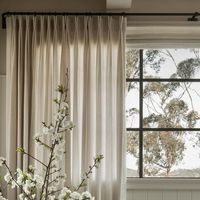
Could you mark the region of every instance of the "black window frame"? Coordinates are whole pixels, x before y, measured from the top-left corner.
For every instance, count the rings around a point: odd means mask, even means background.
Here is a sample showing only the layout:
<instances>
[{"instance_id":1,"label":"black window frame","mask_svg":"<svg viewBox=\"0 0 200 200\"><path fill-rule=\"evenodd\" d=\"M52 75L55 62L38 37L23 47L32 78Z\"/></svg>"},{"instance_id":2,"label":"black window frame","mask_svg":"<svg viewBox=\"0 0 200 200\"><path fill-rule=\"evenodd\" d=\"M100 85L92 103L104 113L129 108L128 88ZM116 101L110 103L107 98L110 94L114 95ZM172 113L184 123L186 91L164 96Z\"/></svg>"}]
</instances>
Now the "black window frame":
<instances>
[{"instance_id":1,"label":"black window frame","mask_svg":"<svg viewBox=\"0 0 200 200\"><path fill-rule=\"evenodd\" d=\"M144 49L149 49L147 48L139 48L139 78L126 78L126 83L136 83L136 81L139 85L139 128L126 128L126 132L138 131L139 135L139 161L138 166L139 174L139 178L163 178L168 179L166 178L187 179L200 179L200 177L155 177L157 176L151 177L144 177L143 170L144 172L143 163L143 140L144 132L147 131L200 131L200 128L143 128L143 86L145 82L199 82L200 84L200 78L183 79L177 78L144 78L143 73L143 55ZM129 178L138 178L136 177L126 177Z\"/></svg>"}]
</instances>

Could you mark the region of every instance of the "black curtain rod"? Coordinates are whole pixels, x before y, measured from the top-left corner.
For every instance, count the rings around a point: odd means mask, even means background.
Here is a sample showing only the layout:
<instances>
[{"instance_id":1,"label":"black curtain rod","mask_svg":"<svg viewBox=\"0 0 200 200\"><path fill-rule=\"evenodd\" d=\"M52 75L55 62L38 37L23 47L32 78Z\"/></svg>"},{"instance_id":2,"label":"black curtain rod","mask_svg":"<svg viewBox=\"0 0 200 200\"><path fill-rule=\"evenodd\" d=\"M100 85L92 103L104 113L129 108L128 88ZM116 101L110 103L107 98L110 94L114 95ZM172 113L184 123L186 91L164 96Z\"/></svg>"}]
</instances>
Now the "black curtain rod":
<instances>
[{"instance_id":1,"label":"black curtain rod","mask_svg":"<svg viewBox=\"0 0 200 200\"><path fill-rule=\"evenodd\" d=\"M6 12L2 14L2 28L5 29L6 27L6 17L12 15L61 15L65 16L69 15L86 16L145 16L164 16L186 16L190 17L186 20L191 21L198 21L198 18L197 18L200 14L200 13L196 12L192 13L140 13L122 12L101 12Z\"/></svg>"}]
</instances>

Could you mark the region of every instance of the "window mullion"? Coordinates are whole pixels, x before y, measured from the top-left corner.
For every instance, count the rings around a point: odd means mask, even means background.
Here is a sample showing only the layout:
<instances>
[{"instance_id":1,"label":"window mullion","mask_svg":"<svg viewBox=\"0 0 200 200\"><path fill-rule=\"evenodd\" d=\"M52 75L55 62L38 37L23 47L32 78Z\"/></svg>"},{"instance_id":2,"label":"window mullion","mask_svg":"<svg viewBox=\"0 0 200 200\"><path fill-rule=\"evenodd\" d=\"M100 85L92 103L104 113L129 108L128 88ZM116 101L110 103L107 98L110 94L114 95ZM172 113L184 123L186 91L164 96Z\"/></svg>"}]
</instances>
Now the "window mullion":
<instances>
[{"instance_id":1,"label":"window mullion","mask_svg":"<svg viewBox=\"0 0 200 200\"><path fill-rule=\"evenodd\" d=\"M140 78L139 85L140 85L139 88L140 93L139 94L139 99L140 103L139 107L140 112L139 127L139 177L142 178L143 178L143 52L142 48L139 52L140 58L139 69L140 67L140 73L139 80Z\"/></svg>"}]
</instances>

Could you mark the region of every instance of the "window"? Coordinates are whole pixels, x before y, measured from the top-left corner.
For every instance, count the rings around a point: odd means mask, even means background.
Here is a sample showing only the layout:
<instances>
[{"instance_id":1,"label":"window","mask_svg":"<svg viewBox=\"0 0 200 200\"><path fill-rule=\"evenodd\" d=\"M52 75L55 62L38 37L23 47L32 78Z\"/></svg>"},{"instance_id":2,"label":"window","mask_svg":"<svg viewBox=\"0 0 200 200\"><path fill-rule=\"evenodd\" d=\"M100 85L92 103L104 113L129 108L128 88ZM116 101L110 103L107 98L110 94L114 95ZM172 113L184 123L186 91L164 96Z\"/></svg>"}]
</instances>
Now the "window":
<instances>
[{"instance_id":1,"label":"window","mask_svg":"<svg viewBox=\"0 0 200 200\"><path fill-rule=\"evenodd\" d=\"M200 178L200 49L140 49L128 48L126 54L126 115L127 137L127 177L177 177Z\"/></svg>"}]
</instances>

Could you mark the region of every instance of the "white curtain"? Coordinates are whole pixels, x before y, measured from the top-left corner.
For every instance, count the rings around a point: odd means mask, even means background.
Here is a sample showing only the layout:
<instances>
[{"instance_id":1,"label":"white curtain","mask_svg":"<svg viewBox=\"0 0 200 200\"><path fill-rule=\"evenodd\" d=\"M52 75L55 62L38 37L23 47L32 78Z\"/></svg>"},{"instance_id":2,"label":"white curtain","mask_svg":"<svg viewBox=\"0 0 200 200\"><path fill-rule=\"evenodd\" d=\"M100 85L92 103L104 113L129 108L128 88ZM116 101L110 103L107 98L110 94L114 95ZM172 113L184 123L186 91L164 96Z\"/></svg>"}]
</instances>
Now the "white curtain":
<instances>
[{"instance_id":1,"label":"white curtain","mask_svg":"<svg viewBox=\"0 0 200 200\"><path fill-rule=\"evenodd\" d=\"M67 183L77 184L80 180L81 176L93 162L93 157L98 154L103 154L104 158L99 169L92 175L87 189L90 190L97 200L126 200L125 193L126 188L125 181L125 152L126 148L125 139L125 127L124 123L125 113L124 105L125 75L125 33L126 19L123 17L100 17L40 16L12 16L7 18L7 112L6 129L7 151L7 156L12 169L19 167L25 168L32 161L27 159L23 161L21 157L16 154L16 148L20 146L41 159L45 160L45 153L35 147L33 140L34 135L41 131L41 121L51 122L55 110L52 100L56 97L55 89L58 84L66 84L66 78L65 74L67 67L70 74L70 102L72 120L76 126L71 134L67 136L66 151L66 157L62 164L68 176ZM9 192L8 200L15 200L16 193Z\"/></svg>"}]
</instances>

